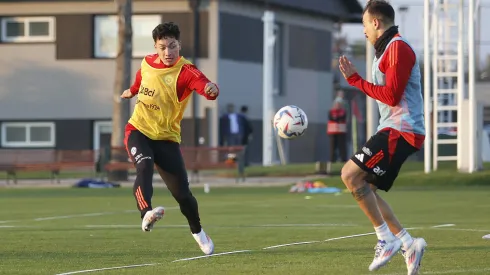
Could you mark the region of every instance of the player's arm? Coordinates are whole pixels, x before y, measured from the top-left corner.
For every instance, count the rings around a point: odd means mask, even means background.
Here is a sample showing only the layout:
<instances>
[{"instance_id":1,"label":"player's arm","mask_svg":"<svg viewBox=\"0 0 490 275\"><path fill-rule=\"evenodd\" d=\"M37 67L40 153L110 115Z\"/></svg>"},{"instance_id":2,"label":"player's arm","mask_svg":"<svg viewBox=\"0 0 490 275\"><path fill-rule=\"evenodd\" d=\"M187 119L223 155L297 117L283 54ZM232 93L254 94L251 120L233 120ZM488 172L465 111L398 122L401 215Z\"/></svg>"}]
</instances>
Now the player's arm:
<instances>
[{"instance_id":1,"label":"player's arm","mask_svg":"<svg viewBox=\"0 0 490 275\"><path fill-rule=\"evenodd\" d=\"M186 64L182 69L180 77L184 78L187 84L188 91L196 91L200 95L204 96L207 100L214 100L218 97L219 93L219 89L217 85L213 83L195 66L190 64Z\"/></svg>"},{"instance_id":2,"label":"player's arm","mask_svg":"<svg viewBox=\"0 0 490 275\"><path fill-rule=\"evenodd\" d=\"M136 76L134 82L130 88L124 91L122 95L120 96L123 98L131 98L135 96L138 92L141 84L142 75L141 77L141 69L139 69L136 74Z\"/></svg>"},{"instance_id":3,"label":"player's arm","mask_svg":"<svg viewBox=\"0 0 490 275\"><path fill-rule=\"evenodd\" d=\"M410 77L412 69L415 64L416 58L415 54L411 48L404 41L396 41L390 45L384 55L379 67L385 74L385 85L381 86L375 85L365 80L357 73L356 73L347 79L349 84L359 89L367 95L388 105L393 107L398 105L402 97Z\"/></svg>"},{"instance_id":4,"label":"player's arm","mask_svg":"<svg viewBox=\"0 0 490 275\"><path fill-rule=\"evenodd\" d=\"M141 73L141 69L139 69L136 74L136 76L133 84L130 88L131 93L134 95L136 95L138 92L140 88L142 78Z\"/></svg>"}]
</instances>

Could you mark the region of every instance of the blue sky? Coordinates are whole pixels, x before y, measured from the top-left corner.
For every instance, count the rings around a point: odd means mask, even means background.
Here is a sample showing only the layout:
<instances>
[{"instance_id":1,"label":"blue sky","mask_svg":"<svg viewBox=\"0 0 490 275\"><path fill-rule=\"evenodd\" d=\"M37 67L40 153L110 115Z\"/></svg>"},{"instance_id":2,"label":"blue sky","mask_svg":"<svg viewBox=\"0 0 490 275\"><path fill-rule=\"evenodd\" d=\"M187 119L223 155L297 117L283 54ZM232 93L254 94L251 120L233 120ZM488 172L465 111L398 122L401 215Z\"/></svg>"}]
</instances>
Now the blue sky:
<instances>
[{"instance_id":1,"label":"blue sky","mask_svg":"<svg viewBox=\"0 0 490 275\"><path fill-rule=\"evenodd\" d=\"M413 47L415 47L419 52L423 52L423 22L424 0L390 0L390 3L394 6L396 13L396 24L400 26L400 31L403 36L409 40ZM361 39L365 39L363 33L362 24L345 24L342 28L342 33L346 35L350 41ZM481 51L481 61L485 60L486 56L490 54L490 32L481 31L481 37L482 43L476 46ZM482 8L481 15L481 27L490 25L490 0L480 0ZM408 10L405 15L404 24L402 24L402 17L398 10L401 5L408 6ZM459 0L449 0L450 3L459 3ZM366 0L358 0L363 6ZM467 9L465 9L465 22L467 19ZM464 0L466 4L470 1Z\"/></svg>"}]
</instances>

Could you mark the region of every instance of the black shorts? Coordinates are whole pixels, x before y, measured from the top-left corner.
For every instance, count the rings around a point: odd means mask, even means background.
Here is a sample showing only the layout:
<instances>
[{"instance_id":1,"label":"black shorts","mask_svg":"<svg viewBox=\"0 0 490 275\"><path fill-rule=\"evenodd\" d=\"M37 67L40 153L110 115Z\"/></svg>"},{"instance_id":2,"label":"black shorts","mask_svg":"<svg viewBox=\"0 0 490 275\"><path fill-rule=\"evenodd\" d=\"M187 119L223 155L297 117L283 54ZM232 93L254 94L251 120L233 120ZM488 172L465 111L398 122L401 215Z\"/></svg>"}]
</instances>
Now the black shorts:
<instances>
[{"instance_id":1,"label":"black shorts","mask_svg":"<svg viewBox=\"0 0 490 275\"><path fill-rule=\"evenodd\" d=\"M409 156L418 151L418 149L411 145L395 130L386 130L377 133L368 140L361 149L354 154L350 159L358 165L358 166L369 174L368 178L365 180L369 183L374 185L379 189L387 191L392 187L394 181L397 177L400 170L403 164Z\"/></svg>"},{"instance_id":2,"label":"black shorts","mask_svg":"<svg viewBox=\"0 0 490 275\"><path fill-rule=\"evenodd\" d=\"M128 130L125 134L125 144L129 156L137 168L141 162L149 162L153 167L153 163L163 170L177 177L180 181L187 182L187 172L179 143L163 140L152 140L137 130Z\"/></svg>"}]
</instances>

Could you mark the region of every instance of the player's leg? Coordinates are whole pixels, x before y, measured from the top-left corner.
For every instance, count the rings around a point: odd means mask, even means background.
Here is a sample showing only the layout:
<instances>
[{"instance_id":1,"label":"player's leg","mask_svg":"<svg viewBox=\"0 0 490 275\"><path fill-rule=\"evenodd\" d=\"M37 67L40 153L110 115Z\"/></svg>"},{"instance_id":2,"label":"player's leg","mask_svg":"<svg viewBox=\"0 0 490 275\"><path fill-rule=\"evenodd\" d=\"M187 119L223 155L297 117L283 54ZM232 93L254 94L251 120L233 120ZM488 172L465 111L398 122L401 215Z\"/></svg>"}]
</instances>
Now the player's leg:
<instances>
[{"instance_id":1,"label":"player's leg","mask_svg":"<svg viewBox=\"0 0 490 275\"><path fill-rule=\"evenodd\" d=\"M413 275L418 273L421 263L422 258L424 254L427 244L423 238L413 238L406 229L402 226L389 205L376 191L372 191L375 193L378 205L382 213L383 217L388 225L392 233L396 235L397 238L401 240L402 244L402 254L405 259L406 265L407 265L408 275ZM377 187L371 186L375 189Z\"/></svg>"},{"instance_id":2,"label":"player's leg","mask_svg":"<svg viewBox=\"0 0 490 275\"><path fill-rule=\"evenodd\" d=\"M373 185L371 186L374 191L375 192L379 207L390 229L402 242L402 254L404 257L407 265L408 275L418 274L422 258L424 254L425 248L427 246L426 241L422 238L413 238L401 224L395 215L392 209L389 205L375 190L379 188L383 190L388 191L397 177L400 170L403 164L409 156L418 151L401 137L394 133L390 139L393 144L392 149L393 153L384 180L383 178L377 187Z\"/></svg>"},{"instance_id":3,"label":"player's leg","mask_svg":"<svg viewBox=\"0 0 490 275\"><path fill-rule=\"evenodd\" d=\"M152 209L151 201L153 194L153 187L152 183L154 162L153 153L149 139L138 130L126 131L125 141L126 149L136 168L136 177L133 188L133 192L142 220L142 231L151 231L155 222L159 220L163 215L163 208Z\"/></svg>"},{"instance_id":4,"label":"player's leg","mask_svg":"<svg viewBox=\"0 0 490 275\"><path fill-rule=\"evenodd\" d=\"M198 202L192 193L189 187L188 177L183 158L181 153L179 144L174 142L158 141L156 144L156 162L158 171L172 195L179 205L182 213L187 219L192 235L204 253L208 255L213 253L214 249L214 245L211 239L204 231L201 226L198 206Z\"/></svg>"},{"instance_id":5,"label":"player's leg","mask_svg":"<svg viewBox=\"0 0 490 275\"><path fill-rule=\"evenodd\" d=\"M376 270L385 265L400 249L402 244L400 240L395 237L386 223L378 206L376 197L366 180L368 178L381 176L385 173L388 160L385 156L383 151L387 146L388 139L386 133L381 132L372 137L364 146L362 149L355 153L351 159L346 163L342 169L342 179L347 188L350 190L353 196L365 214L370 220L374 227L378 238L378 242L375 248L375 255L373 261L369 267L371 271Z\"/></svg>"}]
</instances>

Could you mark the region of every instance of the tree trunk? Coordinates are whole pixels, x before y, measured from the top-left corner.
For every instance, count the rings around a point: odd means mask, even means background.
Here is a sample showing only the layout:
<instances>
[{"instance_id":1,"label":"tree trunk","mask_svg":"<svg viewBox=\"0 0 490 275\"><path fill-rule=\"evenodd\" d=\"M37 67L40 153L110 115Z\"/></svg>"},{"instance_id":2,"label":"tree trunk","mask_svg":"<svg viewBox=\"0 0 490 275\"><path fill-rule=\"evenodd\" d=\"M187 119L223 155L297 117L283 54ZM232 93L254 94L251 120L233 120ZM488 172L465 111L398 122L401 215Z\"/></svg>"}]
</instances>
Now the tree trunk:
<instances>
[{"instance_id":1,"label":"tree trunk","mask_svg":"<svg viewBox=\"0 0 490 275\"><path fill-rule=\"evenodd\" d=\"M132 11L132 0L114 0L117 6L118 22L118 45L116 59L116 71L113 95L113 114L112 121L113 127L111 141L111 162L124 162L128 160L128 155L125 149L124 140L124 128L129 118L130 100L121 99L120 96L124 90L129 88L130 84L131 74L132 48L132 25L131 21ZM123 181L128 180L128 170L114 171L107 174L110 181Z\"/></svg>"}]
</instances>

